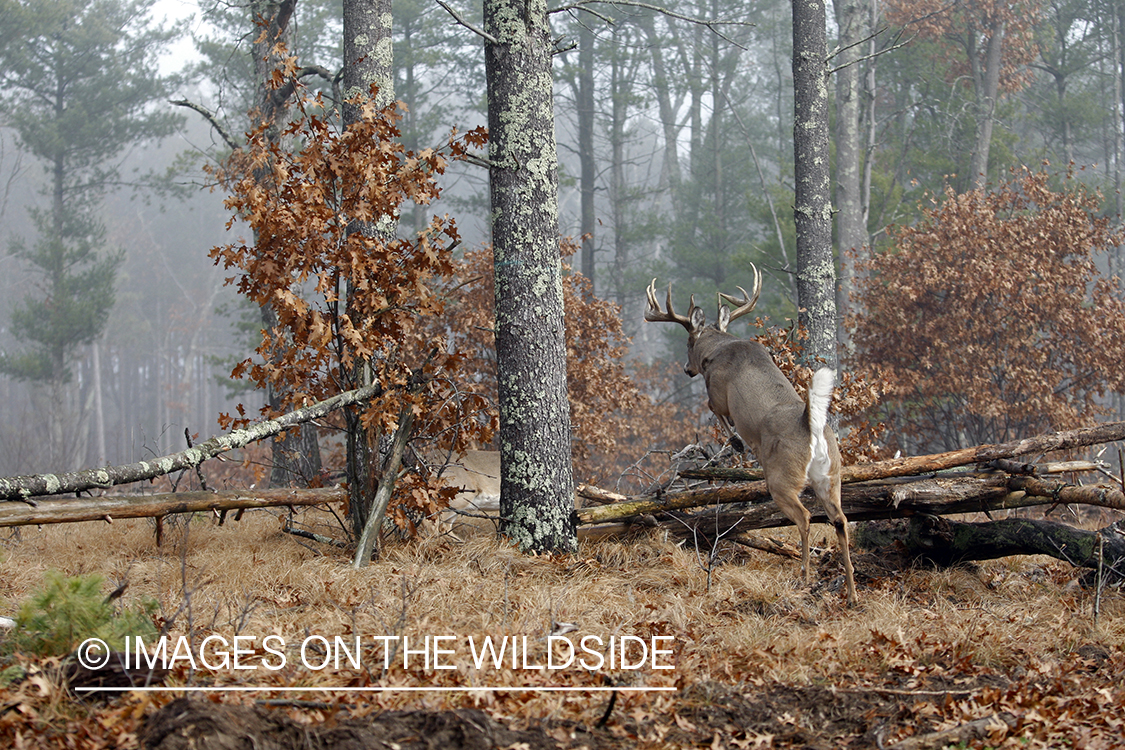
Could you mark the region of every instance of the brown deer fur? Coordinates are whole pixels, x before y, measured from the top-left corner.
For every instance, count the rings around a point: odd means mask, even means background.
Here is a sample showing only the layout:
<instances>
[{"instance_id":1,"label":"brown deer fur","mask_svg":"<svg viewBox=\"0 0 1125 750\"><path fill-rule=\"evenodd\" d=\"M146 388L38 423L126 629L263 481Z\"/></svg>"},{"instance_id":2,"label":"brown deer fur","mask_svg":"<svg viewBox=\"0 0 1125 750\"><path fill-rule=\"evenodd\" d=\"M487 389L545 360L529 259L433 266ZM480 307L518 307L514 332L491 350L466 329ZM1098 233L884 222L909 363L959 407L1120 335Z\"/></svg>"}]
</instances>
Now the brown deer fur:
<instances>
[{"instance_id":1,"label":"brown deer fur","mask_svg":"<svg viewBox=\"0 0 1125 750\"><path fill-rule=\"evenodd\" d=\"M844 565L849 605L856 602L847 520L841 506L840 491L841 460L835 434L826 423L835 372L825 367L814 374L807 401L801 398L776 365L766 347L754 340L743 340L727 332L729 322L752 310L760 293L761 277L755 268L756 289L752 300L740 287L743 297L740 301L725 294L720 297L739 306L732 312L720 302L717 323L707 326L703 310L695 306L693 297L688 316L678 315L672 310L670 285L665 310L661 310L655 296L655 279L648 289L649 308L644 317L647 321L677 322L689 332L686 374L704 376L710 408L728 435L732 427L762 465L771 496L783 514L796 525L802 542L802 569L806 585L810 582L809 547L810 514L798 497L805 487L810 485L835 529Z\"/></svg>"}]
</instances>

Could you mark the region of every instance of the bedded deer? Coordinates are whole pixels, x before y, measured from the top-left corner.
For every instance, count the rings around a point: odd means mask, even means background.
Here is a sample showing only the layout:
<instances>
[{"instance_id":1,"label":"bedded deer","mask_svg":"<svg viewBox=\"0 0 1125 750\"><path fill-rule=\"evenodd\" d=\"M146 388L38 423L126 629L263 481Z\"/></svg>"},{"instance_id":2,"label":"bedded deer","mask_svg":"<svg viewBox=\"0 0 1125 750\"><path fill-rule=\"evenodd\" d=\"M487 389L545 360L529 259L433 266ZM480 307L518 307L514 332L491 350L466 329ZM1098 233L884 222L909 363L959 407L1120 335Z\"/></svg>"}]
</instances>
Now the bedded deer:
<instances>
[{"instance_id":1,"label":"bedded deer","mask_svg":"<svg viewBox=\"0 0 1125 750\"><path fill-rule=\"evenodd\" d=\"M850 554L847 520L841 506L841 460L835 433L827 426L827 413L833 391L835 372L825 367L814 373L806 401L799 396L760 342L741 339L726 331L730 322L753 311L761 291L761 273L754 267L755 286L752 296L739 286L741 300L720 292L717 323L707 326L704 311L691 299L687 316L673 311L670 283L664 311L656 299L655 278L647 289L648 305L644 320L651 322L677 322L688 331L688 360L684 368L689 377L703 374L710 408L729 437L733 429L762 465L770 495L784 515L796 525L802 542L802 570L806 586L810 579L809 554L810 515L798 497L805 487L810 485L836 531L844 565L849 606L857 602ZM732 311L722 301L735 305Z\"/></svg>"}]
</instances>

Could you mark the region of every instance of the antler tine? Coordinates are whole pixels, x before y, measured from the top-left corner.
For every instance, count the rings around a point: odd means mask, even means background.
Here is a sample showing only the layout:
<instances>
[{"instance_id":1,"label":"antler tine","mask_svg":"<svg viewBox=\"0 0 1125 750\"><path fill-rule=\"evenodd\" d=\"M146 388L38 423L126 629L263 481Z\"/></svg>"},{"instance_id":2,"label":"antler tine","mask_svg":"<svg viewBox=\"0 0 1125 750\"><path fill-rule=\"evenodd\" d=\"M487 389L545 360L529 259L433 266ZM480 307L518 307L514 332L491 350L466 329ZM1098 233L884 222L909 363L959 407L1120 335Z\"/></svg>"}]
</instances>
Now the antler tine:
<instances>
[{"instance_id":1,"label":"antler tine","mask_svg":"<svg viewBox=\"0 0 1125 750\"><path fill-rule=\"evenodd\" d=\"M691 331L690 314L691 310L695 308L694 295L692 296L688 316L675 313L672 304L671 283L669 283L666 300L666 309L662 310L656 297L655 277L646 290L649 308L645 313L644 320L651 322L674 322Z\"/></svg>"},{"instance_id":2,"label":"antler tine","mask_svg":"<svg viewBox=\"0 0 1125 750\"><path fill-rule=\"evenodd\" d=\"M742 299L737 299L731 295L719 292L719 297L735 306L735 309L730 312L730 320L732 321L752 311L755 307L760 296L762 280L760 272L752 262L751 264L755 277L754 290L752 297L741 287L736 287L742 294Z\"/></svg>"}]
</instances>

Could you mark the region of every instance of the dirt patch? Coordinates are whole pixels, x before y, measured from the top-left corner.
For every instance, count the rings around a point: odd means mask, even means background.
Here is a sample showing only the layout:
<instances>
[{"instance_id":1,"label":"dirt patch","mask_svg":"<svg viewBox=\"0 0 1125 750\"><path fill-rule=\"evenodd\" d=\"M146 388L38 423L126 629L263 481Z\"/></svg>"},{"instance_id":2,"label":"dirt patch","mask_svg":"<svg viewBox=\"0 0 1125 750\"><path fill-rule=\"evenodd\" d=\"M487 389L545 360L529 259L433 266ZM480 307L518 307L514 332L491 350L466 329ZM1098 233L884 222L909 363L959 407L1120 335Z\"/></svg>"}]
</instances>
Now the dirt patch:
<instances>
[{"instance_id":1,"label":"dirt patch","mask_svg":"<svg viewBox=\"0 0 1125 750\"><path fill-rule=\"evenodd\" d=\"M364 750L441 748L483 750L518 747L530 750L610 749L639 746L723 746L757 740L768 745L833 749L848 745L874 746L906 724L916 724L918 703L940 700L938 690L931 694L881 689L839 689L822 686L799 686L776 683L743 690L718 683L703 683L684 690L673 714L647 717L619 713L611 716L604 728L588 727L564 721L544 722L526 729L513 729L474 708L445 711L391 711L362 719L339 716L315 725L298 722L279 710L258 706L232 706L180 698L149 716L140 735L142 746L151 750L230 750L241 748L292 750L323 748Z\"/></svg>"},{"instance_id":2,"label":"dirt patch","mask_svg":"<svg viewBox=\"0 0 1125 750\"><path fill-rule=\"evenodd\" d=\"M335 750L389 750L396 747L405 750L453 749L482 750L520 746L532 750L554 749L559 746L540 731L517 731L506 728L481 711L472 709L449 711L397 711L362 720L348 718L315 725L302 724L277 711L257 706L231 706L181 698L163 707L148 718L139 737L143 747L154 750L231 750L246 748L261 750L294 750L328 748Z\"/></svg>"}]
</instances>

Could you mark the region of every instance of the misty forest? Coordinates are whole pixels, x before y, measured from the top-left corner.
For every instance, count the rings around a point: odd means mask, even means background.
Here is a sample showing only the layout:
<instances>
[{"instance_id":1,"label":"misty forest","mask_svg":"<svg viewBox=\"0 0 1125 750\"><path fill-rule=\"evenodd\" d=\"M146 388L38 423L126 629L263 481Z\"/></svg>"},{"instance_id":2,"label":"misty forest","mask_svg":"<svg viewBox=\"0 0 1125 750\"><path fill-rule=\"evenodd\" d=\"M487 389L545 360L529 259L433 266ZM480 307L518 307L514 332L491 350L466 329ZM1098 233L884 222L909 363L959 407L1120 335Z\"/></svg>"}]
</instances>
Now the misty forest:
<instances>
[{"instance_id":1,"label":"misty forest","mask_svg":"<svg viewBox=\"0 0 1125 750\"><path fill-rule=\"evenodd\" d=\"M534 686L645 686L674 693L440 695L423 707L409 694L319 695L312 701L212 704L213 742L251 725L260 747L330 746L345 731L358 748L453 732L449 747L772 747L1114 746L1124 725L1125 607L1125 287L1125 2L1114 0L696 0L692 2L492 0L0 0L0 526L0 610L23 636L0 636L0 738L53 746L56 721L83 747L176 747L189 700L155 694L66 709L54 697L82 686L129 685L73 667L74 636L43 647L54 601L85 602L122 633L203 636L241 632L529 634L620 633L676 639L676 665L635 673L503 674ZM464 686L465 665L443 674L427 666L318 672L320 686ZM702 321L764 345L769 365L738 349L752 375L732 375L705 351ZM793 429L754 415L785 379L801 404L804 458L776 457ZM799 487L835 482L836 510L805 495L814 531L778 495L788 463L800 464ZM236 683L245 676L218 669L202 679L194 664L145 677L175 685ZM311 683L290 668L248 678L277 687ZM321 734L295 745L284 737L311 722ZM439 582L464 579L473 606ZM192 569L222 570L225 588Z\"/></svg>"}]
</instances>

